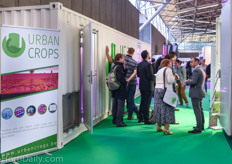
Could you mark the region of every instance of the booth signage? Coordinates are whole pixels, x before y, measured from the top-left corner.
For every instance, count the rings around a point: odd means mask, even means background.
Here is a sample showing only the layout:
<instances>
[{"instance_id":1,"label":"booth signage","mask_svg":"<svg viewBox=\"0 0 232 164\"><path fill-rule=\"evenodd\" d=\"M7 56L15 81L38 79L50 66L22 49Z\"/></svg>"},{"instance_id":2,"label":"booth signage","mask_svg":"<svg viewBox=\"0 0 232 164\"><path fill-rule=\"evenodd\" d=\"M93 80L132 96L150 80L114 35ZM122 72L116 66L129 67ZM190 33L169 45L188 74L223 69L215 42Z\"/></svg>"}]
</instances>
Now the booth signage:
<instances>
[{"instance_id":1,"label":"booth signage","mask_svg":"<svg viewBox=\"0 0 232 164\"><path fill-rule=\"evenodd\" d=\"M1 29L1 160L6 160L12 158L46 150L57 147L57 108L58 96L59 44L59 31L42 29L29 28L9 26L2 26Z\"/></svg>"}]
</instances>

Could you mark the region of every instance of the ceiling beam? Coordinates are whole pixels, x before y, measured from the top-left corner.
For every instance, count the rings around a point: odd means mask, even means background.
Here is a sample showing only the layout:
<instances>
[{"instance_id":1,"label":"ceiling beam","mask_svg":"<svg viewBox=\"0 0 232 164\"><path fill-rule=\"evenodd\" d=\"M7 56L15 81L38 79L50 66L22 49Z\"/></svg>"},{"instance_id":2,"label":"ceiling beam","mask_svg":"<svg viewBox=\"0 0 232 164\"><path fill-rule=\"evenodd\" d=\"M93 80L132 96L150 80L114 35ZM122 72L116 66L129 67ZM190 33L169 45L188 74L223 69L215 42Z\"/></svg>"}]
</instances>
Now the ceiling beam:
<instances>
[{"instance_id":1,"label":"ceiling beam","mask_svg":"<svg viewBox=\"0 0 232 164\"><path fill-rule=\"evenodd\" d=\"M177 19L173 20L173 22L180 21L193 22L195 21L192 19L183 19L175 18ZM212 22L211 20L211 22L209 21L197 20L196 18L196 22L199 23L208 23L215 24L216 26L216 22Z\"/></svg>"},{"instance_id":2,"label":"ceiling beam","mask_svg":"<svg viewBox=\"0 0 232 164\"><path fill-rule=\"evenodd\" d=\"M192 27L178 26L180 27L177 28L182 29L193 29L193 27ZM205 30L205 28L199 28L197 27L194 29L199 30ZM209 31L216 32L216 30L208 29ZM171 28L171 30L172 30L172 29Z\"/></svg>"},{"instance_id":3,"label":"ceiling beam","mask_svg":"<svg viewBox=\"0 0 232 164\"><path fill-rule=\"evenodd\" d=\"M140 9L140 11L150 9L161 6L161 4L159 5L154 5L147 8L144 8Z\"/></svg>"},{"instance_id":4,"label":"ceiling beam","mask_svg":"<svg viewBox=\"0 0 232 164\"><path fill-rule=\"evenodd\" d=\"M207 11L202 12L198 12L195 14L199 15L205 14L208 13L215 12L215 10L209 10ZM184 17L193 16L194 14L186 14L188 15L185 14L183 15L178 16L180 17ZM221 11L221 8L217 8L219 9L216 9L216 11Z\"/></svg>"},{"instance_id":5,"label":"ceiling beam","mask_svg":"<svg viewBox=\"0 0 232 164\"><path fill-rule=\"evenodd\" d=\"M193 30L188 34L180 41L178 45L179 45L185 40L192 34Z\"/></svg>"},{"instance_id":6,"label":"ceiling beam","mask_svg":"<svg viewBox=\"0 0 232 164\"><path fill-rule=\"evenodd\" d=\"M210 8L218 6L221 6L217 3L211 3L213 4L209 4L198 6L197 5L197 10L202 10L203 9ZM192 11L195 11L196 6L188 8L186 8L178 11L178 13L184 13Z\"/></svg>"},{"instance_id":7,"label":"ceiling beam","mask_svg":"<svg viewBox=\"0 0 232 164\"><path fill-rule=\"evenodd\" d=\"M154 14L139 28L139 31L141 31L155 18L167 5L167 3L165 3L161 6L160 6L158 10L156 10ZM169 0L164 1L166 0L164 0L162 1L169 2L171 1Z\"/></svg>"},{"instance_id":8,"label":"ceiling beam","mask_svg":"<svg viewBox=\"0 0 232 164\"><path fill-rule=\"evenodd\" d=\"M141 1L149 2L153 3L166 4L172 4L173 6L174 3L167 2L163 2L154 0L138 0Z\"/></svg>"},{"instance_id":9,"label":"ceiling beam","mask_svg":"<svg viewBox=\"0 0 232 164\"><path fill-rule=\"evenodd\" d=\"M213 13L211 13L210 23L206 26L206 28L205 32L206 34L208 27L209 29L209 26L211 23L213 19L213 17L215 17Z\"/></svg>"},{"instance_id":10,"label":"ceiling beam","mask_svg":"<svg viewBox=\"0 0 232 164\"><path fill-rule=\"evenodd\" d=\"M193 21L194 19L193 24L193 29L195 29L196 16L197 8L197 4L198 4L197 0L195 0L194 3L195 10L194 11L194 17Z\"/></svg>"},{"instance_id":11,"label":"ceiling beam","mask_svg":"<svg viewBox=\"0 0 232 164\"><path fill-rule=\"evenodd\" d=\"M176 2L175 5L178 5L190 2L195 1L193 0L185 0L187 1Z\"/></svg>"}]
</instances>

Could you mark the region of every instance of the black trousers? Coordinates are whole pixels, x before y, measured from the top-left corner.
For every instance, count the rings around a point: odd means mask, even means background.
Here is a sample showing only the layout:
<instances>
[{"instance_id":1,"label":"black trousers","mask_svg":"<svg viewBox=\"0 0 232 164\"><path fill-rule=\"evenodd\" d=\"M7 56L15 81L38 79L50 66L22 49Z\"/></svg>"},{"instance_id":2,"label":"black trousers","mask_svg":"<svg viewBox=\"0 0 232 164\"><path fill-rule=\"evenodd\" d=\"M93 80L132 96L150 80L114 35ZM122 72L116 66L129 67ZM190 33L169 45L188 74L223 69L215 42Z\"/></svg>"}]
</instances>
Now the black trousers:
<instances>
[{"instance_id":1,"label":"black trousers","mask_svg":"<svg viewBox=\"0 0 232 164\"><path fill-rule=\"evenodd\" d=\"M146 91L140 90L141 96L140 108L139 113L140 120L144 119L145 124L147 122L149 122L149 111L151 100L152 95L152 91Z\"/></svg>"},{"instance_id":2,"label":"black trousers","mask_svg":"<svg viewBox=\"0 0 232 164\"><path fill-rule=\"evenodd\" d=\"M204 122L205 122L204 118L204 114L202 106L202 99L194 98L190 99L192 100L192 104L193 106L194 112L196 119L197 125L197 129L201 130L202 129L204 128Z\"/></svg>"}]
</instances>

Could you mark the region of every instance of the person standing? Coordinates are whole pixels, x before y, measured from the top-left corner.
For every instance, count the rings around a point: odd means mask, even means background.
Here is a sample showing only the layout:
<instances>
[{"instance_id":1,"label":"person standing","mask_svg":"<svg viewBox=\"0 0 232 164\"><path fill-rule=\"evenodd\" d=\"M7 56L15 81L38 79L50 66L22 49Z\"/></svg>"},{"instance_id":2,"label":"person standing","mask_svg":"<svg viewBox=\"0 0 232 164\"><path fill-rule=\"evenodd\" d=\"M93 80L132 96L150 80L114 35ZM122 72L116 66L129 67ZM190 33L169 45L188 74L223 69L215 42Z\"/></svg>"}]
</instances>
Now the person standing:
<instances>
[{"instance_id":1,"label":"person standing","mask_svg":"<svg viewBox=\"0 0 232 164\"><path fill-rule=\"evenodd\" d=\"M124 55L123 55L119 53L115 57L115 64L113 68L111 69L116 69L116 79L120 82L121 86L116 90L114 90L112 91L113 103L112 109L113 119L113 123L116 124L117 127L123 127L127 126L123 121L123 114L124 110L125 100L127 98L126 87L127 83L125 79L126 74L126 70L124 69L125 65L124 59Z\"/></svg>"},{"instance_id":2,"label":"person standing","mask_svg":"<svg viewBox=\"0 0 232 164\"><path fill-rule=\"evenodd\" d=\"M205 96L204 91L203 85L204 86L205 75L204 71L200 68L199 63L199 59L197 58L193 58L191 61L191 67L195 69L194 70L192 74L192 78L188 80L186 80L186 85L190 85L189 97L191 98L194 112L196 118L197 126L193 128L195 129L187 133L201 133L202 130L204 130L204 115L202 105L202 100Z\"/></svg>"},{"instance_id":3,"label":"person standing","mask_svg":"<svg viewBox=\"0 0 232 164\"><path fill-rule=\"evenodd\" d=\"M163 97L165 93L164 86L164 80L165 82L165 87L170 90L173 91L173 87L172 85L175 81L175 74L174 76L171 69L172 67L172 61L167 59L163 59L161 63L161 67L162 67L158 72L156 76L155 98L154 107L153 122L157 123L157 128L156 126L157 132L164 132L164 134L167 133L170 135L174 134L169 130L170 124L174 124L175 122L175 112L174 107L171 106L167 104L163 101ZM162 124L164 124L164 129L161 128Z\"/></svg>"},{"instance_id":4,"label":"person standing","mask_svg":"<svg viewBox=\"0 0 232 164\"><path fill-rule=\"evenodd\" d=\"M206 74L207 78L210 78L211 72L211 64L209 64L206 68Z\"/></svg>"},{"instance_id":5,"label":"person standing","mask_svg":"<svg viewBox=\"0 0 232 164\"><path fill-rule=\"evenodd\" d=\"M190 59L191 60L187 62L186 64L187 78L188 80L192 75L192 68L190 63L191 63L191 61L194 57L195 56L191 56Z\"/></svg>"},{"instance_id":6,"label":"person standing","mask_svg":"<svg viewBox=\"0 0 232 164\"><path fill-rule=\"evenodd\" d=\"M205 64L205 60L206 61L204 58L201 62L201 65L200 66L202 70L206 73L207 64ZM207 83L208 79L206 75L204 86L205 90L205 94L207 94Z\"/></svg>"},{"instance_id":7,"label":"person standing","mask_svg":"<svg viewBox=\"0 0 232 164\"><path fill-rule=\"evenodd\" d=\"M153 74L155 74L156 70L155 71L156 67L155 63L156 65L155 58L152 58L151 61L153 70ZM154 89L152 92L152 98L154 98ZM154 80L154 87L155 89L155 84L156 84Z\"/></svg>"},{"instance_id":8,"label":"person standing","mask_svg":"<svg viewBox=\"0 0 232 164\"><path fill-rule=\"evenodd\" d=\"M153 124L153 123L149 121L149 109L151 101L152 92L154 89L154 83L155 77L153 73L153 69L151 64L149 63L150 57L150 55L148 51L146 50L144 50L141 54L143 61L139 63L137 68L138 72L137 74L139 78L139 87L141 95L141 100L139 114L139 123L143 121L141 120L144 119L144 123L147 124Z\"/></svg>"},{"instance_id":9,"label":"person standing","mask_svg":"<svg viewBox=\"0 0 232 164\"><path fill-rule=\"evenodd\" d=\"M135 105L134 98L136 90L137 84L137 76L136 78L137 72L137 67L138 63L131 57L133 56L135 51L134 48L129 48L127 53L129 53L125 56L126 68L127 72L126 76L126 80L128 83L127 89L127 93L128 97L127 96L128 113L128 118L126 119L130 120L134 118L133 113L134 111L136 114L138 119L139 115L139 112L137 106Z\"/></svg>"},{"instance_id":10,"label":"person standing","mask_svg":"<svg viewBox=\"0 0 232 164\"><path fill-rule=\"evenodd\" d=\"M138 117L139 112L137 106L135 105L134 98L136 90L137 82L137 77L136 79L137 71L137 61L136 61L131 57L133 56L135 51L133 48L129 48L127 52L128 53L125 57L124 59L126 63L125 65L125 69L127 70L126 76L125 78L128 84L126 88L127 92L127 100L128 114L128 118L126 119L130 120L134 118L133 113L134 111L137 115L137 119L139 116ZM115 61L109 56L109 49L107 45L106 48L106 56L109 62L112 63Z\"/></svg>"},{"instance_id":11,"label":"person standing","mask_svg":"<svg viewBox=\"0 0 232 164\"><path fill-rule=\"evenodd\" d=\"M154 75L156 71L155 68L156 70L156 64L155 66L156 62L155 58L152 58L151 61L152 66Z\"/></svg>"},{"instance_id":12,"label":"person standing","mask_svg":"<svg viewBox=\"0 0 232 164\"><path fill-rule=\"evenodd\" d=\"M178 74L179 78L179 80L177 80L178 90L177 88L179 98L180 104L177 105L179 106L183 106L183 100L181 99L184 99L186 106L187 107L189 107L189 103L185 94L186 82L185 84L186 76L186 71L185 67L181 66L181 61L177 59L175 62L176 68L176 73Z\"/></svg>"},{"instance_id":13,"label":"person standing","mask_svg":"<svg viewBox=\"0 0 232 164\"><path fill-rule=\"evenodd\" d=\"M175 67L175 62L177 58L176 55L176 53L172 51L167 55L166 54L165 59L167 59L171 60L172 64L172 67L171 67L173 75L177 76L176 77L176 80L174 84L173 82L173 91L176 92L176 87L178 75L177 75Z\"/></svg>"}]
</instances>

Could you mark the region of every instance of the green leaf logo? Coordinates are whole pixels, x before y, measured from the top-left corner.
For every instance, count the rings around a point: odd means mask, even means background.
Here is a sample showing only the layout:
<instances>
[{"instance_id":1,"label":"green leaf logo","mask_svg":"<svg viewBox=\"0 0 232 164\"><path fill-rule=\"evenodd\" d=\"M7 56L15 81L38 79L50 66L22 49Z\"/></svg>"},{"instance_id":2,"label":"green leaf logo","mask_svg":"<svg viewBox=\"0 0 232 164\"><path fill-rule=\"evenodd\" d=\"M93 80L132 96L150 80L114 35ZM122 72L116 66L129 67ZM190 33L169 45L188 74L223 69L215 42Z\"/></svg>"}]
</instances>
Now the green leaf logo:
<instances>
[{"instance_id":1,"label":"green leaf logo","mask_svg":"<svg viewBox=\"0 0 232 164\"><path fill-rule=\"evenodd\" d=\"M173 105L176 101L176 98L174 97L175 98L170 98L172 99L171 102Z\"/></svg>"},{"instance_id":2,"label":"green leaf logo","mask_svg":"<svg viewBox=\"0 0 232 164\"><path fill-rule=\"evenodd\" d=\"M25 40L22 38L20 38L20 35L16 33L10 33L9 35L9 39L7 36L3 39L2 46L4 51L7 56L14 58L21 56L25 50L26 44L25 45Z\"/></svg>"}]
</instances>

